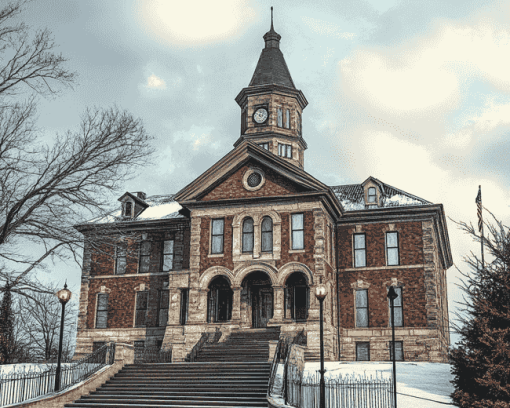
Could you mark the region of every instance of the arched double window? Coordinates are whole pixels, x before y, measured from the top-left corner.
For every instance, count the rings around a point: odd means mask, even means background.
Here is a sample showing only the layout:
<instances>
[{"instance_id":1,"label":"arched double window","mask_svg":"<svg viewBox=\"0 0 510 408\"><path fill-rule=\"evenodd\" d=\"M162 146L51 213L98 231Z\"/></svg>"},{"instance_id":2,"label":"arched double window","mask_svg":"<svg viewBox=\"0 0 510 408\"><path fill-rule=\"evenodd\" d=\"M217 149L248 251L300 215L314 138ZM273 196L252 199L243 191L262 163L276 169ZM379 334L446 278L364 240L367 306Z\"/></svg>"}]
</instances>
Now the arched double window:
<instances>
[{"instance_id":1,"label":"arched double window","mask_svg":"<svg viewBox=\"0 0 510 408\"><path fill-rule=\"evenodd\" d=\"M242 238L242 253L252 253L254 245L254 223L252 218L247 218L243 221Z\"/></svg>"},{"instance_id":2,"label":"arched double window","mask_svg":"<svg viewBox=\"0 0 510 408\"><path fill-rule=\"evenodd\" d=\"M273 252L273 223L271 217L265 216L262 221L261 226L261 252Z\"/></svg>"}]
</instances>

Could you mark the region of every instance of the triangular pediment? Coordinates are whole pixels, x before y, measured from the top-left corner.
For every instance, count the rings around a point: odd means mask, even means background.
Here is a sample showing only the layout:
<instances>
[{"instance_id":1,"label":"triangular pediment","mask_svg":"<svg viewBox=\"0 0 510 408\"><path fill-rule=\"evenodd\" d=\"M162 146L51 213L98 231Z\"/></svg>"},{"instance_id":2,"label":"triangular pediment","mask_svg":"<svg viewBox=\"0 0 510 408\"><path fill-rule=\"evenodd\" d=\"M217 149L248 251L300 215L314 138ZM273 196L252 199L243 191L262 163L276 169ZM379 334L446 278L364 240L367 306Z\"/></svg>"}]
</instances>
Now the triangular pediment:
<instances>
[{"instance_id":1,"label":"triangular pediment","mask_svg":"<svg viewBox=\"0 0 510 408\"><path fill-rule=\"evenodd\" d=\"M341 206L329 187L322 183L306 172L253 143L246 141L239 145L200 176L176 194L175 200L181 203L185 203L222 200L231 200L256 197L265 197L315 193L321 192L328 196L333 206L337 207L337 212L341 214ZM261 173L264 180L263 185L251 188L247 181L250 174L257 171Z\"/></svg>"}]
</instances>

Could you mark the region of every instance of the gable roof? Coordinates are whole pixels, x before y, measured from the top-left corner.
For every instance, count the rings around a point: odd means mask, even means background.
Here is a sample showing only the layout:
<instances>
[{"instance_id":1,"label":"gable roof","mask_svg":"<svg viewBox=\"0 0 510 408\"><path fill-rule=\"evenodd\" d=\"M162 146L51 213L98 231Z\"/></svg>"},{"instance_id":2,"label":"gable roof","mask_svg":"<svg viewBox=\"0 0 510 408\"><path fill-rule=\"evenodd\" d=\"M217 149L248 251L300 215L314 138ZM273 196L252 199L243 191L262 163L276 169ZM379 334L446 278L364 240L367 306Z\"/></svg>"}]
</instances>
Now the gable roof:
<instances>
[{"instance_id":1,"label":"gable roof","mask_svg":"<svg viewBox=\"0 0 510 408\"><path fill-rule=\"evenodd\" d=\"M433 203L391 186L373 177L370 177L361 184L333 186L331 188L346 212L370 209L374 210L373 206L370 207L366 206L364 196L364 186L370 179L381 187L381 204L378 208L401 207L414 206L433 205Z\"/></svg>"},{"instance_id":2,"label":"gable roof","mask_svg":"<svg viewBox=\"0 0 510 408\"><path fill-rule=\"evenodd\" d=\"M327 196L330 204L339 216L343 211L339 202L329 187L298 167L292 164L272 153L249 141L244 141L193 181L178 192L174 197L176 201L182 204L190 204L197 201L207 193L220 184L249 160L252 159L265 166L303 188L311 192L322 193Z\"/></svg>"}]
</instances>

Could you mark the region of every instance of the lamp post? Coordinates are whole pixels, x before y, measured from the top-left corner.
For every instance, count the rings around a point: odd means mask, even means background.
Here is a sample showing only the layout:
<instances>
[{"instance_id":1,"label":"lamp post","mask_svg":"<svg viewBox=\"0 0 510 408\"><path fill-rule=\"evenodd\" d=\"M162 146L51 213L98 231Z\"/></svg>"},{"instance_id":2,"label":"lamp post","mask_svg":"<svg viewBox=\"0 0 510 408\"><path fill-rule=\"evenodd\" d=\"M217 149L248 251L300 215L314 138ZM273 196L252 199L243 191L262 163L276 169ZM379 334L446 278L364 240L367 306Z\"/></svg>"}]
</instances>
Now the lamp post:
<instances>
[{"instance_id":1,"label":"lamp post","mask_svg":"<svg viewBox=\"0 0 510 408\"><path fill-rule=\"evenodd\" d=\"M325 408L325 384L324 375L325 371L324 366L324 350L323 327L323 302L327 294L327 288L324 284L320 284L316 287L315 296L319 300L320 306L320 403L319 408Z\"/></svg>"},{"instance_id":2,"label":"lamp post","mask_svg":"<svg viewBox=\"0 0 510 408\"><path fill-rule=\"evenodd\" d=\"M394 400L394 408L397 408L397 404L396 381L396 365L395 342L395 335L394 312L394 301L398 296L394 289L394 287L390 286L387 296L390 301L391 316L392 336L392 354L393 374L393 378Z\"/></svg>"},{"instance_id":3,"label":"lamp post","mask_svg":"<svg viewBox=\"0 0 510 408\"><path fill-rule=\"evenodd\" d=\"M71 291L67 289L67 283L65 283L64 288L56 293L56 295L62 305L62 309L60 331L59 347L57 365L55 377L55 392L60 391L61 362L62 351L63 341L63 333L64 323L65 307L66 303L70 300L71 296Z\"/></svg>"}]
</instances>

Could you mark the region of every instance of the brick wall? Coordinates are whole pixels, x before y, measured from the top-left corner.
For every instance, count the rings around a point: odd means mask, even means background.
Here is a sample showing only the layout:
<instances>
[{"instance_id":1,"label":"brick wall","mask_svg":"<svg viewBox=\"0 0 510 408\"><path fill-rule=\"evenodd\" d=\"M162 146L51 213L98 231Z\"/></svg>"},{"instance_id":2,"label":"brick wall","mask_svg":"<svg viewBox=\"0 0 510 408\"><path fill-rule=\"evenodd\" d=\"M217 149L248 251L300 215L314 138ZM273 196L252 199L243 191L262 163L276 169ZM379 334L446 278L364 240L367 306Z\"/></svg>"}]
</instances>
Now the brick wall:
<instances>
[{"instance_id":1,"label":"brick wall","mask_svg":"<svg viewBox=\"0 0 510 408\"><path fill-rule=\"evenodd\" d=\"M250 162L238 170L226 180L202 198L202 201L206 201L222 199L230 199L254 197L267 197L269 196L295 194L303 190L296 185L268 168L263 167L259 164L254 162ZM250 165L261 168L264 171L266 180L263 187L255 191L249 191L244 188L242 180L246 172L250 167Z\"/></svg>"},{"instance_id":2,"label":"brick wall","mask_svg":"<svg viewBox=\"0 0 510 408\"><path fill-rule=\"evenodd\" d=\"M394 231L398 231L399 242L400 265L415 265L424 263L423 249L422 230L421 222L410 222L406 223L394 223ZM385 232L389 231L389 224L385 223L380 223L376 224L362 224L359 233L366 233L367 259L367 267L386 266L385 247ZM355 226L341 226L337 228L338 244L339 264L340 269L353 268L353 251L352 236L355 232Z\"/></svg>"},{"instance_id":3,"label":"brick wall","mask_svg":"<svg viewBox=\"0 0 510 408\"><path fill-rule=\"evenodd\" d=\"M395 277L404 284L403 297L404 327L427 327L426 302L424 287L424 268L413 268L411 269L394 269L378 271L350 272L341 272L339 279L339 290L341 310L341 328L355 328L355 313L353 289L350 285L361 279L365 283L369 283L368 293L369 301L369 327L389 327L389 311L386 287L386 283Z\"/></svg>"}]
</instances>

